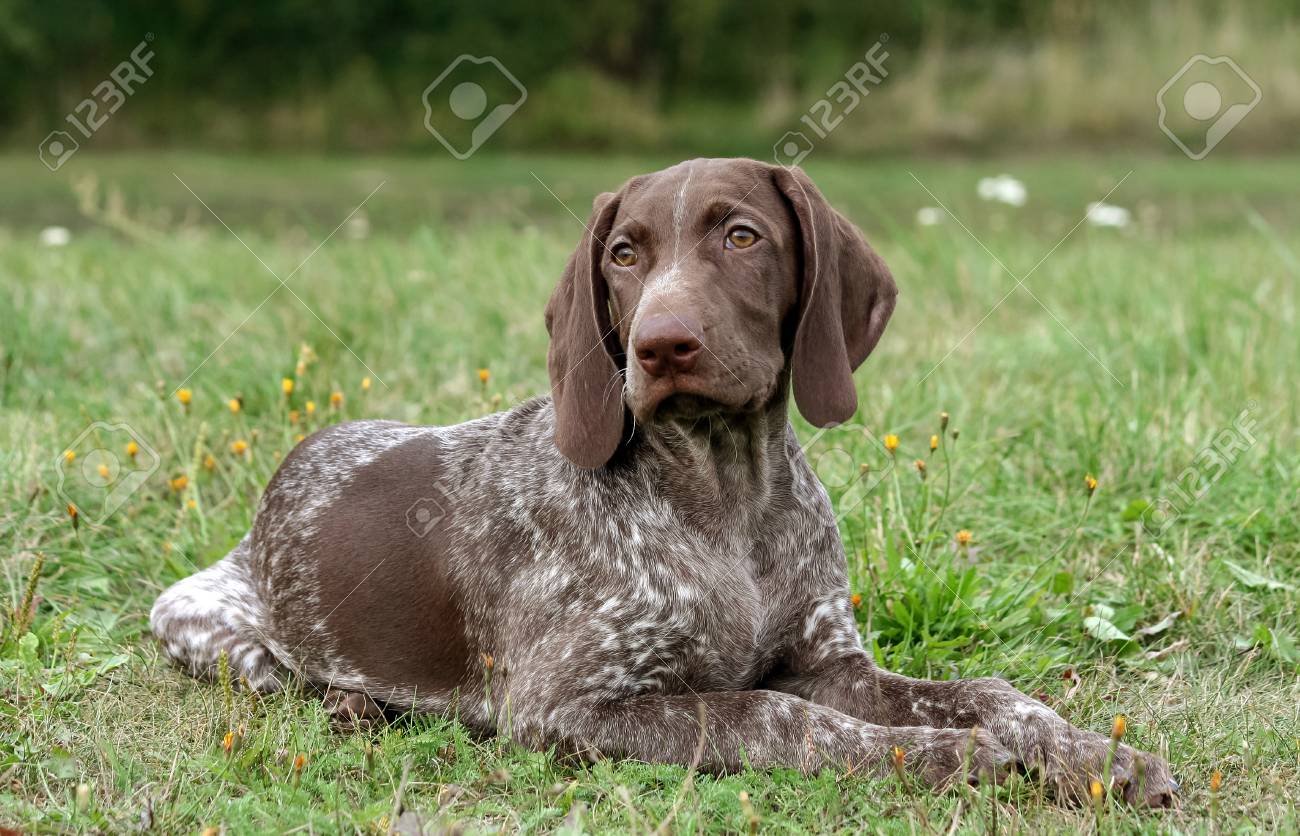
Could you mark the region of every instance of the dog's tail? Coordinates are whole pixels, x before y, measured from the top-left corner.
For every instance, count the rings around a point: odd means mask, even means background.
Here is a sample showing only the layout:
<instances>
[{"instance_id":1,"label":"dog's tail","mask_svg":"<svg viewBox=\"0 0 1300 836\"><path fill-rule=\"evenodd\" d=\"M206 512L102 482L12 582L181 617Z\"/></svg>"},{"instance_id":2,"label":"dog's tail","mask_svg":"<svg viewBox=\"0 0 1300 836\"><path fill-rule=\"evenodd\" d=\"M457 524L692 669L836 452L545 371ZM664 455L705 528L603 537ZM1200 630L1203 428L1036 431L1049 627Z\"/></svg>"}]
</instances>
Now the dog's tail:
<instances>
[{"instance_id":1,"label":"dog's tail","mask_svg":"<svg viewBox=\"0 0 1300 836\"><path fill-rule=\"evenodd\" d=\"M264 608L257 594L250 567L249 538L245 537L228 555L215 564L172 585L157 600L150 614L151 628L167 656L197 677L216 678L221 652L226 651L232 680L245 679L250 687L260 691L274 691L285 685L287 672L276 660L268 647L271 643L264 633Z\"/></svg>"}]
</instances>

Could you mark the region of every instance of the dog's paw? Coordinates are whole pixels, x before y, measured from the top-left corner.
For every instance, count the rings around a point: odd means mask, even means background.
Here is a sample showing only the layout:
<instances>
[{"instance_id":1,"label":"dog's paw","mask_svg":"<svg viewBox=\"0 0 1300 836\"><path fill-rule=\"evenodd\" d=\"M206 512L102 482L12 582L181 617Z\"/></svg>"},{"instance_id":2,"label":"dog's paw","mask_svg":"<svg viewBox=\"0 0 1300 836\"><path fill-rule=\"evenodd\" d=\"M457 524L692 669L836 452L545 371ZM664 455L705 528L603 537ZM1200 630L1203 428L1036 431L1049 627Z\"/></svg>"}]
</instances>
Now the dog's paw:
<instances>
[{"instance_id":1,"label":"dog's paw","mask_svg":"<svg viewBox=\"0 0 1300 836\"><path fill-rule=\"evenodd\" d=\"M1029 763L1061 797L1083 803L1089 799L1094 782L1099 782L1104 792L1117 794L1132 805L1159 808L1172 807L1179 788L1167 763L1160 757L1137 750L1125 744L1115 745L1111 739L1103 735L1072 728L1055 736L1030 756Z\"/></svg>"},{"instance_id":2,"label":"dog's paw","mask_svg":"<svg viewBox=\"0 0 1300 836\"><path fill-rule=\"evenodd\" d=\"M1015 762L1015 756L991 734L981 729L946 729L928 729L899 743L904 767L915 774L932 787L943 788L959 783L1001 782L1010 774Z\"/></svg>"},{"instance_id":3,"label":"dog's paw","mask_svg":"<svg viewBox=\"0 0 1300 836\"><path fill-rule=\"evenodd\" d=\"M340 731L349 731L368 728L384 716L383 709L366 694L329 688L323 696L323 704L330 717L331 724Z\"/></svg>"}]
</instances>

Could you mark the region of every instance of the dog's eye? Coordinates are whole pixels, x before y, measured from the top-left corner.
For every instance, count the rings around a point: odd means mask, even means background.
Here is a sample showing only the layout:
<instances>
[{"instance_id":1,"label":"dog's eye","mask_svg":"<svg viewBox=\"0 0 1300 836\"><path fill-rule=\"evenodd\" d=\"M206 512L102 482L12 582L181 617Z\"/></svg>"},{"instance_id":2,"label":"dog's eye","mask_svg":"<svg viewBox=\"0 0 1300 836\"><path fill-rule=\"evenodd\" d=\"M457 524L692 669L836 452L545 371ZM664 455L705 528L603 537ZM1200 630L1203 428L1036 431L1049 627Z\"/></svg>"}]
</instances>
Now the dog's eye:
<instances>
[{"instance_id":1,"label":"dog's eye","mask_svg":"<svg viewBox=\"0 0 1300 836\"><path fill-rule=\"evenodd\" d=\"M742 249L750 247L758 240L758 236L753 230L746 227L736 227L729 232L726 239L725 247L729 249Z\"/></svg>"},{"instance_id":2,"label":"dog's eye","mask_svg":"<svg viewBox=\"0 0 1300 836\"><path fill-rule=\"evenodd\" d=\"M637 254L629 244L620 244L614 248L612 255L615 263L623 267L631 267L637 263Z\"/></svg>"}]
</instances>

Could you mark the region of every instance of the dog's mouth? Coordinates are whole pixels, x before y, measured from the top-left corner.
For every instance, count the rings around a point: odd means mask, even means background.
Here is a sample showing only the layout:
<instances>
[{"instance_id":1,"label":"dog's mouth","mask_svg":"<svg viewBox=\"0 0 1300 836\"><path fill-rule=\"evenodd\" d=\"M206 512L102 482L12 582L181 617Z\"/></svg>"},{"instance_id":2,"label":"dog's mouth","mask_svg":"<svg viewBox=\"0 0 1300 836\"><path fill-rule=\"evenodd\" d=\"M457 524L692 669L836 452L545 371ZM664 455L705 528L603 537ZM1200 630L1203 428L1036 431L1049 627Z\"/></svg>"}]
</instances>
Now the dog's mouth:
<instances>
[{"instance_id":1,"label":"dog's mouth","mask_svg":"<svg viewBox=\"0 0 1300 836\"><path fill-rule=\"evenodd\" d=\"M687 377L676 381L655 381L643 388L634 386L629 393L628 405L636 419L643 424L661 421L691 420L712 417L722 417L758 411L766 404L771 394L771 387L759 387L757 392L735 386L736 391L727 391L725 387L705 386Z\"/></svg>"}]
</instances>

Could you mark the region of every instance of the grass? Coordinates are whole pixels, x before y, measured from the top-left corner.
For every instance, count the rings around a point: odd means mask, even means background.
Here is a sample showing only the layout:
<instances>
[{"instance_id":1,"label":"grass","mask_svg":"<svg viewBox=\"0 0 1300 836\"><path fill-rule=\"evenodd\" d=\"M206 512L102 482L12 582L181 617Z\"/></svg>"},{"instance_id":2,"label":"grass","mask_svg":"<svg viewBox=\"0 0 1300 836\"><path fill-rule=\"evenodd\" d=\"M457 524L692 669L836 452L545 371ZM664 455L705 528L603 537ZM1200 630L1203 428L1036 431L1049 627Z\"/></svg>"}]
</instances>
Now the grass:
<instances>
[{"instance_id":1,"label":"grass","mask_svg":"<svg viewBox=\"0 0 1300 836\"><path fill-rule=\"evenodd\" d=\"M542 305L581 229L541 183L585 219L592 195L666 161L623 158L311 159L83 155L53 176L27 157L0 157L0 299L0 570L0 825L38 830L118 831L150 823L159 830L386 831L400 809L468 829L765 830L1296 830L1300 767L1298 491L1296 303L1299 159L1193 163L1180 158L1032 159L995 165L921 161L813 165L812 176L865 230L896 273L903 297L881 346L858 374L861 427L900 439L892 457L868 436L844 431L819 436L797 422L838 504L864 634L884 665L921 677L1004 675L1079 725L1103 731L1123 712L1133 744L1168 756L1186 789L1172 812L1060 807L1029 783L934 795L890 779L774 770L716 778L623 761L579 767L470 734L451 719L422 716L356 735L332 733L316 698L292 692L259 699L188 679L164 663L145 632L150 603L171 582L219 558L248 529L261 488L300 432L361 415L446 424L486 413L547 390ZM123 421L159 458L158 469L101 525L93 492L77 476L96 445L76 440L94 421ZM1004 169L1027 182L1031 202L1022 210L979 202L974 181ZM1119 184L1109 201L1135 210L1130 229L1073 228L1087 205ZM80 451L64 484L84 511L74 527L56 476L67 449ZM919 227L913 213L939 199L964 222ZM40 247L38 227L54 221L73 229L68 247ZM1163 531L1142 524L1165 497L1182 513ZM120 430L91 435L129 464ZM317 251L317 244L382 181L385 185ZM1194 480L1209 490L1189 503L1173 487ZM939 451L928 450L942 410L951 416ZM844 479L862 461L872 465L866 484ZM240 736L229 756L221 746L229 730ZM186 185L230 225L218 224Z\"/></svg>"}]
</instances>

